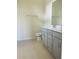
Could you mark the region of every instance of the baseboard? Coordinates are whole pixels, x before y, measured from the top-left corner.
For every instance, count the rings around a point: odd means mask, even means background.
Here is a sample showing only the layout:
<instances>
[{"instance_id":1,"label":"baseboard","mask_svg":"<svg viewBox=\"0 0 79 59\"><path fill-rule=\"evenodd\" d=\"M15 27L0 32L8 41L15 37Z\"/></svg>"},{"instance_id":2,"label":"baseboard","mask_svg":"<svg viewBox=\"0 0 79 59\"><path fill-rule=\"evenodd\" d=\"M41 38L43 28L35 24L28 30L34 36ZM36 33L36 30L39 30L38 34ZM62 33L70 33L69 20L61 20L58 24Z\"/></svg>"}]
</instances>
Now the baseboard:
<instances>
[{"instance_id":1,"label":"baseboard","mask_svg":"<svg viewBox=\"0 0 79 59\"><path fill-rule=\"evenodd\" d=\"M23 39L17 39L17 41L26 40L32 40L36 38L25 38Z\"/></svg>"}]
</instances>

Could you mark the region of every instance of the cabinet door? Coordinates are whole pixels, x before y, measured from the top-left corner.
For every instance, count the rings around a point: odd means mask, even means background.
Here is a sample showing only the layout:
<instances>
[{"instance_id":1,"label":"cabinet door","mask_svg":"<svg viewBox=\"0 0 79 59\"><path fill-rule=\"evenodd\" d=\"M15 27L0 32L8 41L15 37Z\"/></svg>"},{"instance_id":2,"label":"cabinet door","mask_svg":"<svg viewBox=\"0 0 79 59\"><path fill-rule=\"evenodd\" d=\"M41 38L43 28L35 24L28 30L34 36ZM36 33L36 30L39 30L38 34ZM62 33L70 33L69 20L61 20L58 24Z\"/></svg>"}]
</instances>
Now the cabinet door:
<instances>
[{"instance_id":1,"label":"cabinet door","mask_svg":"<svg viewBox=\"0 0 79 59\"><path fill-rule=\"evenodd\" d=\"M42 40L45 46L47 47L47 30L46 29L42 29Z\"/></svg>"},{"instance_id":2,"label":"cabinet door","mask_svg":"<svg viewBox=\"0 0 79 59\"><path fill-rule=\"evenodd\" d=\"M47 32L44 33L45 35L44 39L45 37L44 42L45 46L47 47L48 42L46 41L48 40L47 37Z\"/></svg>"},{"instance_id":3,"label":"cabinet door","mask_svg":"<svg viewBox=\"0 0 79 59\"><path fill-rule=\"evenodd\" d=\"M51 40L52 39L48 39L48 49L50 53L52 53L53 43L53 39Z\"/></svg>"},{"instance_id":4,"label":"cabinet door","mask_svg":"<svg viewBox=\"0 0 79 59\"><path fill-rule=\"evenodd\" d=\"M61 40L59 40L59 39L54 37L53 44L53 55L56 59L60 59L61 55Z\"/></svg>"},{"instance_id":5,"label":"cabinet door","mask_svg":"<svg viewBox=\"0 0 79 59\"><path fill-rule=\"evenodd\" d=\"M58 58L61 59L61 52L62 44L62 40L58 40Z\"/></svg>"},{"instance_id":6,"label":"cabinet door","mask_svg":"<svg viewBox=\"0 0 79 59\"><path fill-rule=\"evenodd\" d=\"M42 40L44 44L45 36L44 31L40 32L42 33Z\"/></svg>"}]
</instances>

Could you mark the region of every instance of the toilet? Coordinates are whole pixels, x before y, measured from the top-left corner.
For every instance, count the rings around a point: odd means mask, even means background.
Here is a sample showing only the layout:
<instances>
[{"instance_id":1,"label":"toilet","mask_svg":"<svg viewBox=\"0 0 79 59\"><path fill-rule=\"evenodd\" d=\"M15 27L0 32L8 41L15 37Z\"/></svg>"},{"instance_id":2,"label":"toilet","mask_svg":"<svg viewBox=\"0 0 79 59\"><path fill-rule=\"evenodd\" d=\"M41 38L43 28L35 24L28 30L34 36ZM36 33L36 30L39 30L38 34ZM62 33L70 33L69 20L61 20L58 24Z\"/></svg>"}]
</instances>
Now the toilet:
<instances>
[{"instance_id":1,"label":"toilet","mask_svg":"<svg viewBox=\"0 0 79 59\"><path fill-rule=\"evenodd\" d=\"M41 33L36 33L36 38L37 40L41 40Z\"/></svg>"}]
</instances>

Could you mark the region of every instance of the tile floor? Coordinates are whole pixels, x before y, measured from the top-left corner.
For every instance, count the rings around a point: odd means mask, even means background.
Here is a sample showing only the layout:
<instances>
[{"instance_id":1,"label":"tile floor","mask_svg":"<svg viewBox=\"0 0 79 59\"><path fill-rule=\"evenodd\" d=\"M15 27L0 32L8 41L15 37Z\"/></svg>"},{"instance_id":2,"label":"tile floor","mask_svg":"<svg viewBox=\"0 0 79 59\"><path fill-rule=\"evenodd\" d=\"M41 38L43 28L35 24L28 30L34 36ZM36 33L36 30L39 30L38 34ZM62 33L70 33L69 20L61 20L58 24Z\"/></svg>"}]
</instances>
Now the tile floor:
<instances>
[{"instance_id":1,"label":"tile floor","mask_svg":"<svg viewBox=\"0 0 79 59\"><path fill-rule=\"evenodd\" d=\"M54 59L43 45L44 44L40 41L34 40L25 40L21 41L17 41L17 59Z\"/></svg>"}]
</instances>

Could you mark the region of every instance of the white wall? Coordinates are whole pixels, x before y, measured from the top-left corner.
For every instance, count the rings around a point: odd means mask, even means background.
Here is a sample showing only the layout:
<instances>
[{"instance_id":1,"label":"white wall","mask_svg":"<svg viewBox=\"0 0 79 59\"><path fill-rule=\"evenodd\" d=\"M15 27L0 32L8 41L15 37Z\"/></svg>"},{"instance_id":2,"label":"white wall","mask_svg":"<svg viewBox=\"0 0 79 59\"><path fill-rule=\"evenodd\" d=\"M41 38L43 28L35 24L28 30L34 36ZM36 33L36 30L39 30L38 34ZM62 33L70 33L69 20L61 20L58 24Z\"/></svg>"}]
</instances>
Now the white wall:
<instances>
[{"instance_id":1,"label":"white wall","mask_svg":"<svg viewBox=\"0 0 79 59\"><path fill-rule=\"evenodd\" d=\"M42 5L44 5L42 0L37 0L39 1L35 0L30 0L32 1L26 0L17 0L17 40L24 40L31 39L35 39L35 33L40 31L40 28L43 23L42 19L44 18L42 17L44 13L44 6Z\"/></svg>"}]
</instances>

